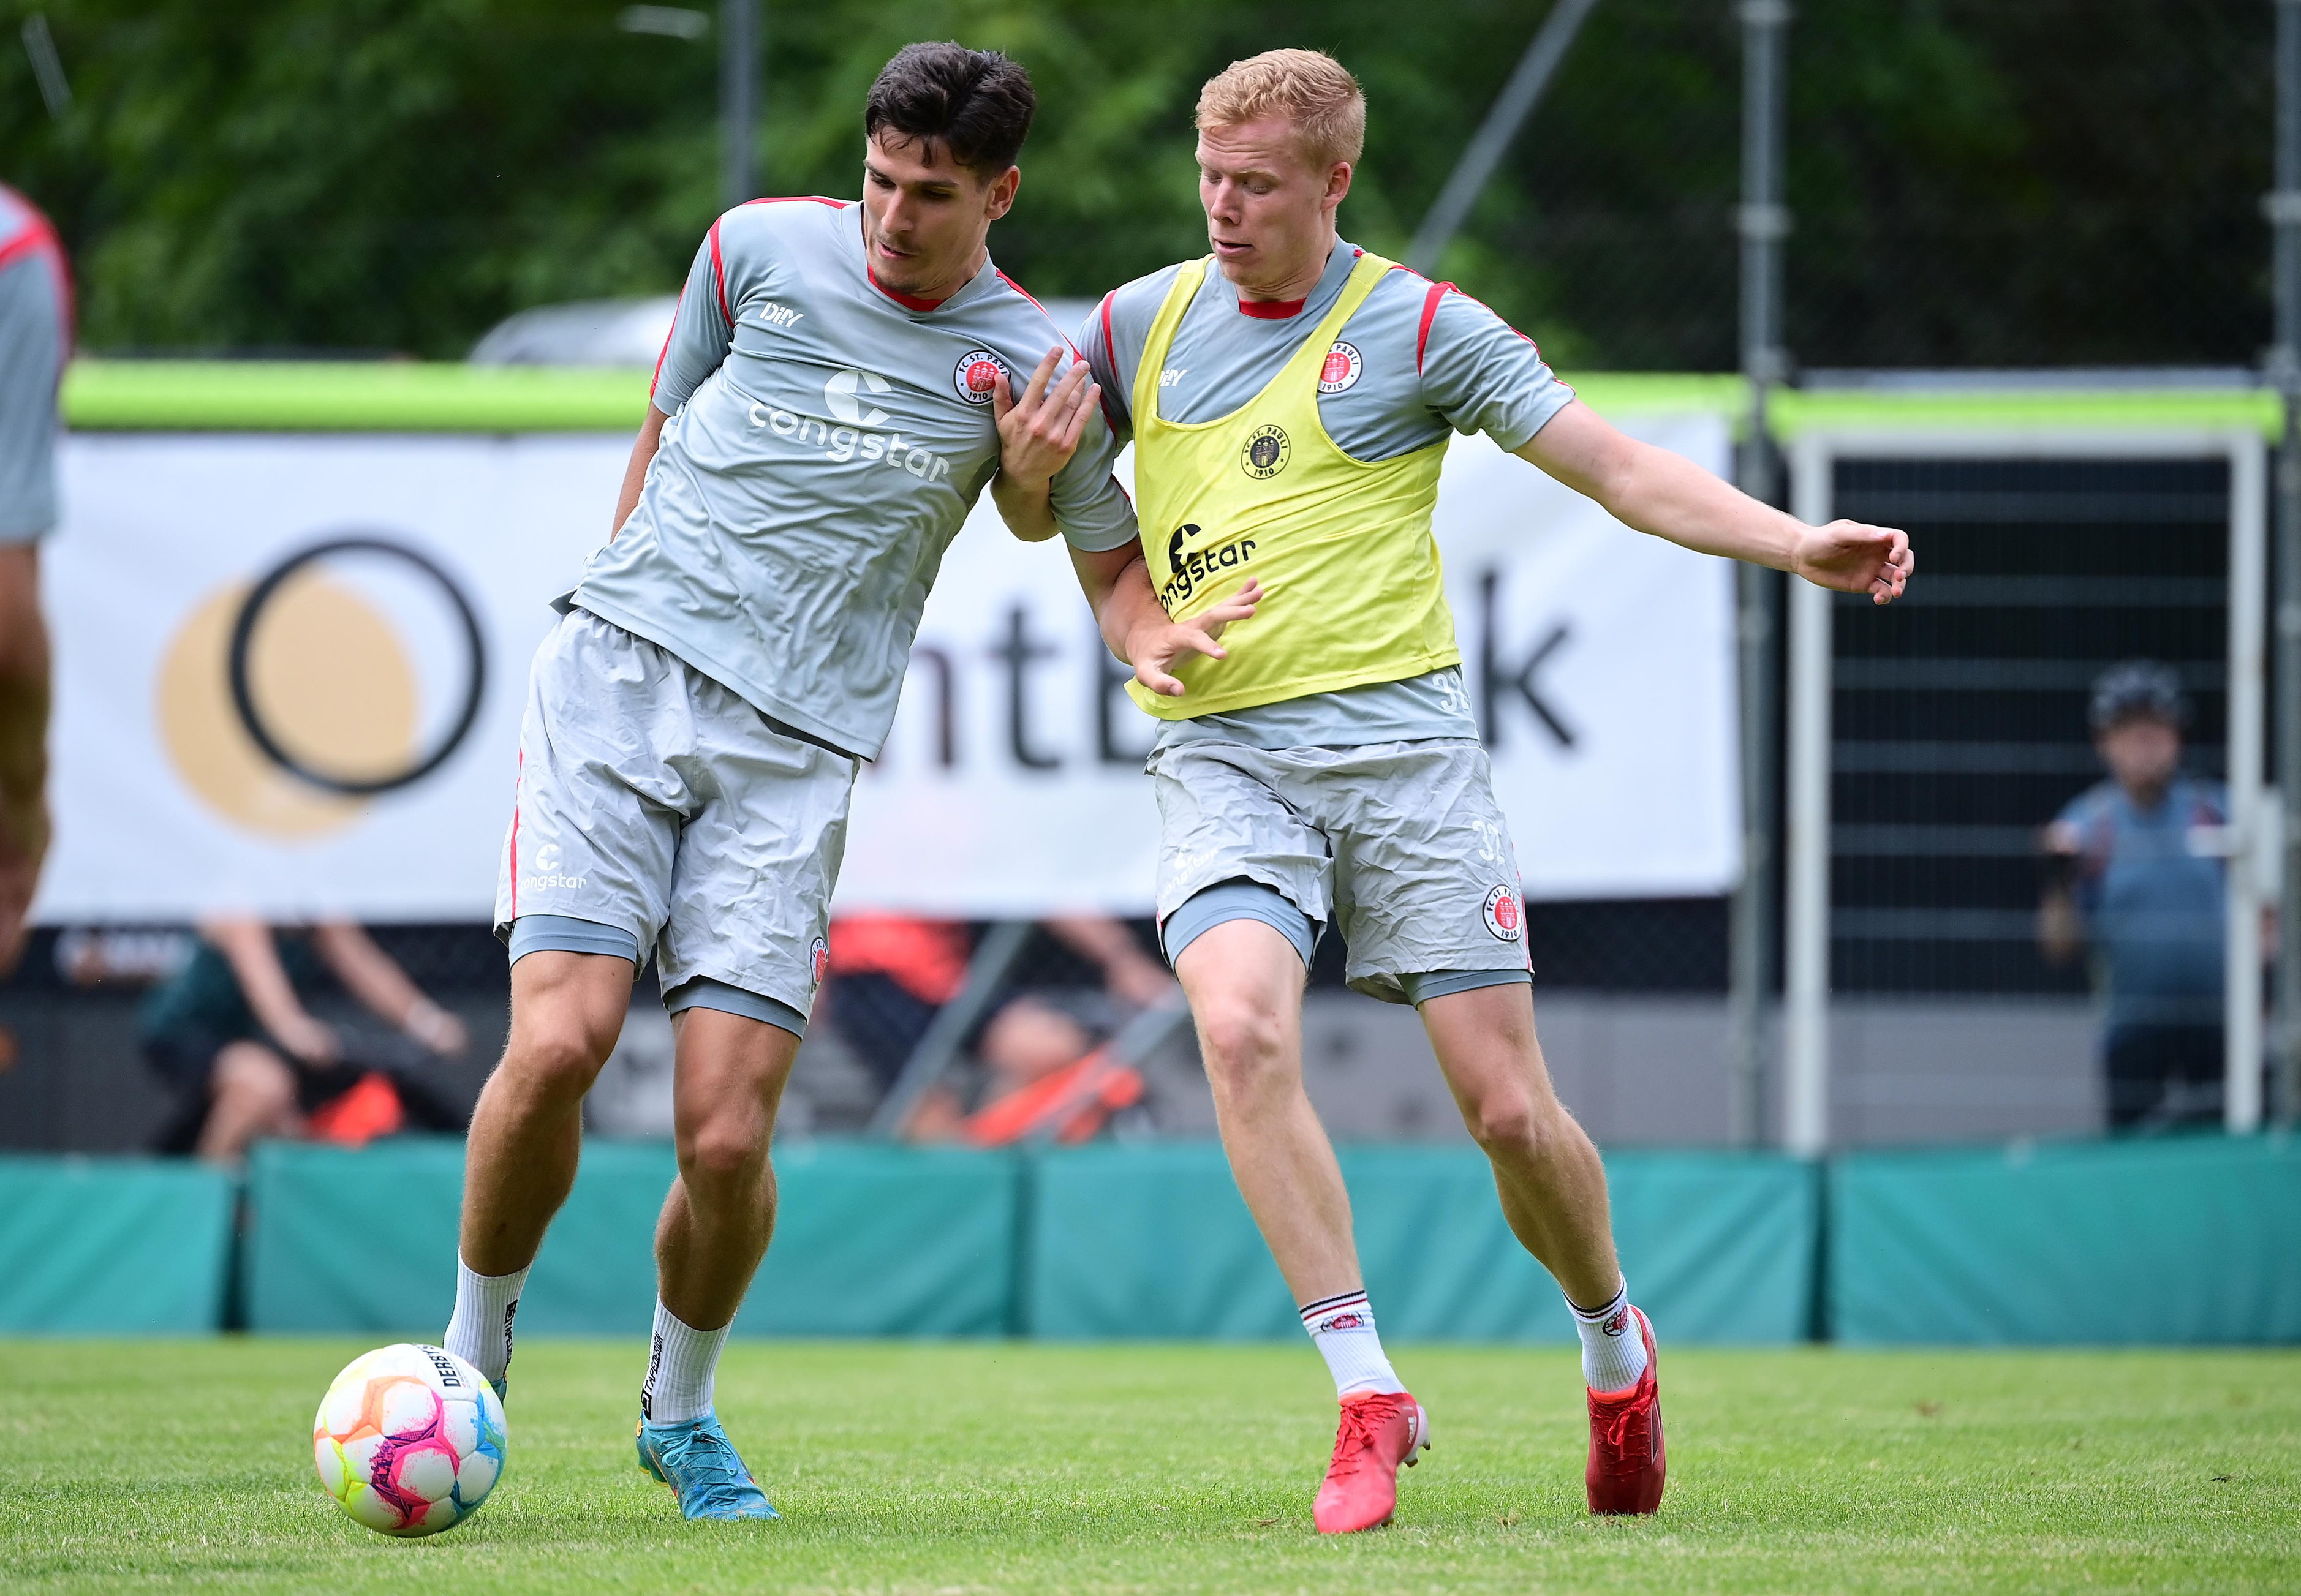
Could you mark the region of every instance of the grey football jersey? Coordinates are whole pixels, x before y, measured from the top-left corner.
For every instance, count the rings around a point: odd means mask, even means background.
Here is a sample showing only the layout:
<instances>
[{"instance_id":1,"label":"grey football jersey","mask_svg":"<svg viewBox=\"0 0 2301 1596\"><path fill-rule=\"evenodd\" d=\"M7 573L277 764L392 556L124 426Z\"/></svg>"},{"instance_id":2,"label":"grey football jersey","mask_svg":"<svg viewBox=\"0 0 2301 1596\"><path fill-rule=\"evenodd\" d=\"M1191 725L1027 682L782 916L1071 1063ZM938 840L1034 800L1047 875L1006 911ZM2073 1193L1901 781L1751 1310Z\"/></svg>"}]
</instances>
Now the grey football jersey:
<instances>
[{"instance_id":1,"label":"grey football jersey","mask_svg":"<svg viewBox=\"0 0 2301 1596\"><path fill-rule=\"evenodd\" d=\"M54 477L58 384L70 344L68 293L62 257L44 218L13 191L0 186L0 543L25 542L46 532L59 517Z\"/></svg>"},{"instance_id":2,"label":"grey football jersey","mask_svg":"<svg viewBox=\"0 0 2301 1596\"><path fill-rule=\"evenodd\" d=\"M1402 268L1387 274L1343 326L1319 397L1320 420L1339 448L1360 460L1387 460L1437 443L1452 430L1485 433L1508 450L1520 447L1575 397L1527 339L1485 306L1455 290L1432 297L1433 284ZM1235 287L1217 270L1209 270L1170 344L1157 392L1161 417L1188 425L1219 419L1246 405L1268 385L1338 298L1363 251L1339 238L1322 275L1298 311L1281 317L1243 308ZM1285 700L1232 713L1161 723L1157 746L1213 739L1270 749L1310 746L1345 747L1426 738L1477 736L1477 724L1457 666L1418 677ZM1118 437L1131 438L1134 383L1150 328L1180 269L1173 265L1107 295L1078 334Z\"/></svg>"},{"instance_id":3,"label":"grey football jersey","mask_svg":"<svg viewBox=\"0 0 2301 1596\"><path fill-rule=\"evenodd\" d=\"M617 537L592 555L573 598L578 606L657 643L799 732L867 759L876 757L889 730L922 607L946 550L1000 463L991 384L1001 369L1017 387L1050 347L1075 355L1043 311L991 263L939 305L896 298L868 276L855 202L769 199L738 207L716 221L697 254L657 373L653 403L669 417L638 505ZM1053 486L1054 514L1067 539L1086 550L1117 547L1137 537L1132 506L1109 473L1117 446L1099 417Z\"/></svg>"}]
</instances>

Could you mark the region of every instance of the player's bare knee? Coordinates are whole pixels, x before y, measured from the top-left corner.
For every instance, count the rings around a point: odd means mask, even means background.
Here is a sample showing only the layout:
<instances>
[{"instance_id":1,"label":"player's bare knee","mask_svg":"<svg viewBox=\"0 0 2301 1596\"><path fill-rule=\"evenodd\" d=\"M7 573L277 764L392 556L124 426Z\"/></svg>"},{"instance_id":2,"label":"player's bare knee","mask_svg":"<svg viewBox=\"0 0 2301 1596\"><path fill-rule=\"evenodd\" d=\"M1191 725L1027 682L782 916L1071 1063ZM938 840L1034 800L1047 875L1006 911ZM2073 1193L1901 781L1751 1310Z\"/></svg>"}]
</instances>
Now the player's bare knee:
<instances>
[{"instance_id":1,"label":"player's bare knee","mask_svg":"<svg viewBox=\"0 0 2301 1596\"><path fill-rule=\"evenodd\" d=\"M1268 1007L1248 999L1218 999L1202 1006L1198 1026L1202 1047L1210 1062L1225 1066L1251 1067L1281 1057L1284 1049L1286 1032L1282 1016Z\"/></svg>"},{"instance_id":2,"label":"player's bare knee","mask_svg":"<svg viewBox=\"0 0 2301 1596\"><path fill-rule=\"evenodd\" d=\"M1518 1166L1540 1162L1555 1141L1554 1129L1542 1106L1527 1094L1514 1090L1493 1092L1466 1107L1465 1121L1475 1141L1493 1161Z\"/></svg>"},{"instance_id":3,"label":"player's bare knee","mask_svg":"<svg viewBox=\"0 0 2301 1596\"><path fill-rule=\"evenodd\" d=\"M756 1184L767 1157L768 1127L747 1116L712 1116L691 1128L682 1128L675 1139L675 1149L682 1177L690 1191L725 1194L745 1191Z\"/></svg>"},{"instance_id":4,"label":"player's bare knee","mask_svg":"<svg viewBox=\"0 0 2301 1596\"><path fill-rule=\"evenodd\" d=\"M615 1038L582 1023L576 1015L515 1016L515 1027L500 1068L527 1090L548 1099L580 1099L590 1087L613 1049Z\"/></svg>"}]
</instances>

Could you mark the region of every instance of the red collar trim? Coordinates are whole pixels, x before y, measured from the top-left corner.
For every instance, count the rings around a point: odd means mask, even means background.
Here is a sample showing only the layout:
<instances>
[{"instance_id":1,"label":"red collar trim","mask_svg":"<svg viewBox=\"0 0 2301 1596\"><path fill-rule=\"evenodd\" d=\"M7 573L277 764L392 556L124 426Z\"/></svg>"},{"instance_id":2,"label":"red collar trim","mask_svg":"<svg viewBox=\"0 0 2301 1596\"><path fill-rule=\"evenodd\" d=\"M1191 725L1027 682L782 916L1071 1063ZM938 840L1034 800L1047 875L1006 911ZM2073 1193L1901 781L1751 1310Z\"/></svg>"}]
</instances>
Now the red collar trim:
<instances>
[{"instance_id":1,"label":"red collar trim","mask_svg":"<svg viewBox=\"0 0 2301 1596\"><path fill-rule=\"evenodd\" d=\"M948 299L929 299L912 296L892 288L876 280L874 272L866 264L866 275L872 286L891 299L908 309L916 312L933 312Z\"/></svg>"},{"instance_id":2,"label":"red collar trim","mask_svg":"<svg viewBox=\"0 0 2301 1596\"><path fill-rule=\"evenodd\" d=\"M1256 319L1276 320L1289 319L1299 314L1307 304L1307 297L1290 301L1251 301L1242 297L1237 304L1241 313Z\"/></svg>"}]
</instances>

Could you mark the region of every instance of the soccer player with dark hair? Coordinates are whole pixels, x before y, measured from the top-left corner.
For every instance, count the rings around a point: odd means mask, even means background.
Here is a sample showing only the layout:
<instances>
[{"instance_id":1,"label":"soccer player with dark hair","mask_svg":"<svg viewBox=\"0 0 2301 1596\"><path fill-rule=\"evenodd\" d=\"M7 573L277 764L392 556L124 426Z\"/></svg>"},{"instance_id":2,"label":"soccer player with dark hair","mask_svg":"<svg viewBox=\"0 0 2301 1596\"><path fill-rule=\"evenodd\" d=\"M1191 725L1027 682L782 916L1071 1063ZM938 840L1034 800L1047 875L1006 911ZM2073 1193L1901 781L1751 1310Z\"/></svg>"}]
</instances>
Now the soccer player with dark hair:
<instances>
[{"instance_id":1,"label":"soccer player with dark hair","mask_svg":"<svg viewBox=\"0 0 2301 1596\"><path fill-rule=\"evenodd\" d=\"M46 790L50 665L47 636L39 604L38 544L58 518L54 464L60 380L71 344L71 295L63 254L47 218L14 190L0 184L0 973L13 968L24 945L29 909L50 838ZM13 1060L13 1041L0 1030L0 1068Z\"/></svg>"},{"instance_id":2,"label":"soccer player with dark hair","mask_svg":"<svg viewBox=\"0 0 2301 1596\"><path fill-rule=\"evenodd\" d=\"M1094 551L1130 544L1137 534L1090 376L1040 309L990 262L987 230L1014 205L1034 100L1026 73L998 54L925 43L896 54L868 92L862 200L755 200L720 217L696 254L616 508L615 535L592 557L535 661L523 731L518 795L503 855L496 919L512 957L512 1032L475 1111L467 1156L456 1300L445 1344L501 1385L525 1274L577 1170L582 1097L616 1040L638 970L652 953L677 1035L674 1074L677 1172L657 1231L659 1292L637 1441L640 1465L672 1486L687 1517L773 1517L712 1410L715 1363L773 1230L776 1197L768 1147L777 1106L827 961L827 916L856 772L885 740L924 601L947 548L986 485L1016 530Z\"/></svg>"},{"instance_id":3,"label":"soccer player with dark hair","mask_svg":"<svg viewBox=\"0 0 2301 1596\"><path fill-rule=\"evenodd\" d=\"M1665 1470L1652 1326L1630 1302L1611 1237L1604 1172L1591 1142L1552 1093L1535 1033L1516 860L1463 686L1430 522L1449 430L1482 431L1639 531L1888 603L1913 568L1903 533L1845 522L1813 529L1747 497L1683 458L1623 436L1576 398L1527 340L1477 302L1343 241L1335 223L1364 141L1365 101L1351 74L1323 54L1280 49L1234 64L1207 84L1198 104L1198 170L1212 255L1132 282L1104 300L1080 336L1117 432L1134 437L1141 547L1073 553L1111 650L1135 668L1132 695L1161 725L1151 759L1163 833L1157 899L1163 939L1192 1007L1230 1166L1337 1383L1341 1427L1313 1518L1324 1533L1366 1529L1393 1515L1398 1467L1429 1443L1429 1420L1385 1356L1353 1246L1349 1197L1300 1076L1300 1001L1316 938L1329 921L1346 936L1351 984L1381 999L1416 1004L1468 1127L1489 1157L1508 1223L1561 1286L1581 1330L1591 1436L1586 1484L1593 1513L1653 1512Z\"/></svg>"}]
</instances>

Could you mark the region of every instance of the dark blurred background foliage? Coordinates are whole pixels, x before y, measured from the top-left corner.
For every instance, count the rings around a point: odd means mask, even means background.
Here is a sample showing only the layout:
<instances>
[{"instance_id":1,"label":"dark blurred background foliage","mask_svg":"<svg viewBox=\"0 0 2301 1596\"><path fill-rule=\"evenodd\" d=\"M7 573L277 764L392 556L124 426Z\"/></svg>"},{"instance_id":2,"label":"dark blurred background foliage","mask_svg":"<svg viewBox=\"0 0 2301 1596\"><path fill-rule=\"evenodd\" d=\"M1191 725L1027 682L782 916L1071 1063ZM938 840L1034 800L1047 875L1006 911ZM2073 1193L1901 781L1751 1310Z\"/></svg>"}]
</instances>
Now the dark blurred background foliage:
<instances>
[{"instance_id":1,"label":"dark blurred background foliage","mask_svg":"<svg viewBox=\"0 0 2301 1596\"><path fill-rule=\"evenodd\" d=\"M102 352L351 350L456 357L501 315L541 302L671 291L716 205L716 54L711 44L617 31L618 0L8 0L0 46L0 173L51 212L76 259L86 347ZM2253 363L2265 340L2271 4L2255 0L1801 0L1791 41L1789 343L1808 366ZM1039 294L1086 296L1201 248L1188 126L1198 83L1229 60L1284 43L1330 48L1362 77L1372 104L1368 155L1343 217L1350 237L1399 252L1548 7L1519 0L1326 0L1321 4L1052 0L768 0L763 192L857 192L860 96L888 54L911 38L950 37L1016 54L1036 78L1043 103L1018 212L993 235L1000 263ZM1730 0L1602 0L1443 268L1504 312L1569 368L1727 369L1734 363L1740 54ZM76 99L61 121L48 117L17 32L33 11L45 12Z\"/></svg>"}]
</instances>

